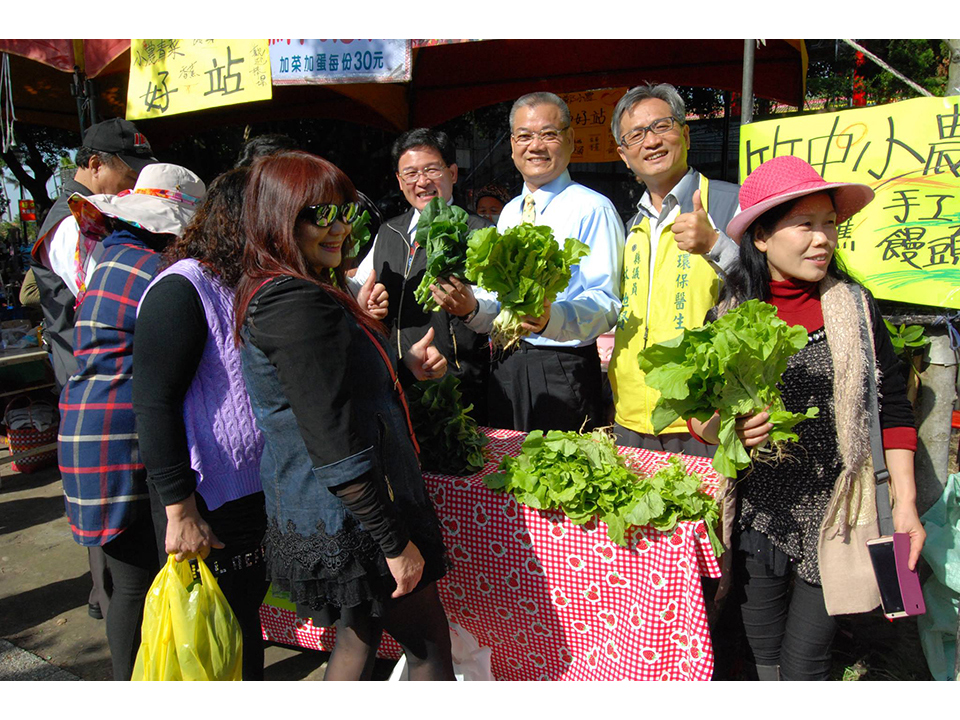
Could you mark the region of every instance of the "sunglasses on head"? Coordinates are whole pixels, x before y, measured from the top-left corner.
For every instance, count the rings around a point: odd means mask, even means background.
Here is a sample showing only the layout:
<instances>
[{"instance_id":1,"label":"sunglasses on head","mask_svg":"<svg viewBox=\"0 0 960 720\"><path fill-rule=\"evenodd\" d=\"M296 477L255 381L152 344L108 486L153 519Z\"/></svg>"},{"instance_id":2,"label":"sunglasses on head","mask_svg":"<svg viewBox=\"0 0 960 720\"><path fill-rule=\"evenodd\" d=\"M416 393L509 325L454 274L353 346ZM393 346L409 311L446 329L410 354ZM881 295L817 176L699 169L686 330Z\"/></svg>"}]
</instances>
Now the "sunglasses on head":
<instances>
[{"instance_id":1,"label":"sunglasses on head","mask_svg":"<svg viewBox=\"0 0 960 720\"><path fill-rule=\"evenodd\" d=\"M313 223L322 228L330 227L338 218L343 224L352 224L360 213L360 205L356 202L349 202L338 206L332 203L319 204L305 207L301 214L306 220Z\"/></svg>"}]
</instances>

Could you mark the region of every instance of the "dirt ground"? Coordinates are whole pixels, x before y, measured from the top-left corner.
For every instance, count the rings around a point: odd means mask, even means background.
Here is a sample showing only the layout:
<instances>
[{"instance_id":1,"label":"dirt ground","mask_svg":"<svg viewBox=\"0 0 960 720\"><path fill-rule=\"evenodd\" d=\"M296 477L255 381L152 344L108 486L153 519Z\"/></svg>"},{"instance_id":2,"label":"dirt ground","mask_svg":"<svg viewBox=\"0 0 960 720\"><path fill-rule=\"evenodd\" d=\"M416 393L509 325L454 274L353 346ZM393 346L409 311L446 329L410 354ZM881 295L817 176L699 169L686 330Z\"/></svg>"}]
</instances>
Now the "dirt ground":
<instances>
[{"instance_id":1,"label":"dirt ground","mask_svg":"<svg viewBox=\"0 0 960 720\"><path fill-rule=\"evenodd\" d=\"M86 551L74 542L65 516L59 473L55 466L32 474L15 473L9 464L0 467L0 637L83 680L109 680L113 676L103 622L88 616L87 600L91 586ZM919 644L915 620L907 619L891 623L876 612L867 615L843 618L834 648L834 679L882 680L889 679L918 680L930 678ZM266 650L265 673L267 680L321 680L328 654L269 644ZM386 679L394 663L378 660L375 678ZM0 458L7 454L3 447Z\"/></svg>"}]
</instances>

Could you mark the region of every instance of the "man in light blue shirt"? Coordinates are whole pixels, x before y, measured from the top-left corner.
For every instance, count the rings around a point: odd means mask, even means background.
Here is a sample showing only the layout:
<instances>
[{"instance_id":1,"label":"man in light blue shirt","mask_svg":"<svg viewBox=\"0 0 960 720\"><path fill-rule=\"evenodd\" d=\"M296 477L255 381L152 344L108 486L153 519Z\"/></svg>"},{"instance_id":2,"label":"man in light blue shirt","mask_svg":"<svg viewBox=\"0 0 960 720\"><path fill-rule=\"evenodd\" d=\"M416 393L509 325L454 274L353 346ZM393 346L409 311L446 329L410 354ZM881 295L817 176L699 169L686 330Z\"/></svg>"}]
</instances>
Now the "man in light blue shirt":
<instances>
[{"instance_id":1,"label":"man in light blue shirt","mask_svg":"<svg viewBox=\"0 0 960 720\"><path fill-rule=\"evenodd\" d=\"M522 327L531 332L513 353L494 360L489 399L490 425L520 430L545 429L579 430L601 424L601 373L595 338L614 327L620 310L620 277L624 239L623 224L612 203L606 197L571 180L567 169L574 149L574 134L567 105L553 93L538 92L523 96L514 103L510 113L512 158L524 181L522 193L505 206L497 223L500 234L524 220L550 227L560 245L571 236L587 244L591 250L572 270L571 281L540 318L529 317ZM466 318L467 326L479 332L489 332L500 307L492 293L454 281L442 282L433 295L446 311Z\"/></svg>"}]
</instances>

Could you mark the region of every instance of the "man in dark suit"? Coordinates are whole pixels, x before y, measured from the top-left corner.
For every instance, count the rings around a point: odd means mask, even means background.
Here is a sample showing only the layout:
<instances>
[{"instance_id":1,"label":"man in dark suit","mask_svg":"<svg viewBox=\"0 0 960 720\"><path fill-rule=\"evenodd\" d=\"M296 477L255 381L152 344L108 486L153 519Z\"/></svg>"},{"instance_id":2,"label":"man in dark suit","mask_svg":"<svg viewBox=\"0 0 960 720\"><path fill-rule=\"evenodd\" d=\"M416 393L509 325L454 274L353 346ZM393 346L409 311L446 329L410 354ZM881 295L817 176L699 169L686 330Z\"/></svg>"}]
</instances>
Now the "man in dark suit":
<instances>
[{"instance_id":1,"label":"man in dark suit","mask_svg":"<svg viewBox=\"0 0 960 720\"><path fill-rule=\"evenodd\" d=\"M426 313L413 296L426 271L426 251L418 245L415 239L420 213L435 196L451 204L453 188L458 176L455 148L445 132L419 127L403 134L394 143L391 153L398 184L410 207L408 211L387 221L380 227L371 249L359 267L353 282L363 285L374 272L376 282L382 283L389 295L389 309L384 322L389 329L393 346L401 357L432 328L435 346L448 360L447 371L459 378L464 404L474 404L473 417L482 425L486 420L486 384L490 361L488 337L468 329L464 319L442 311ZM489 221L471 213L467 224L471 230L489 226Z\"/></svg>"}]
</instances>

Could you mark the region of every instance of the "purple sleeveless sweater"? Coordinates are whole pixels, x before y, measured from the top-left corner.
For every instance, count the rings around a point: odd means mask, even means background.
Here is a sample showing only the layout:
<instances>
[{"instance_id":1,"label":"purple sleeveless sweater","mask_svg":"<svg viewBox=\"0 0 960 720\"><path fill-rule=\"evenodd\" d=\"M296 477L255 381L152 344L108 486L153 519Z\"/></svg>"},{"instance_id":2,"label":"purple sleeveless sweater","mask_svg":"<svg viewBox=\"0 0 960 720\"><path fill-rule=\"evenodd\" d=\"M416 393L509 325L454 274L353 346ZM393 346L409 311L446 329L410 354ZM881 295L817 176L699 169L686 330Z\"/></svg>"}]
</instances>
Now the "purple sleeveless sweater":
<instances>
[{"instance_id":1,"label":"purple sleeveless sweater","mask_svg":"<svg viewBox=\"0 0 960 720\"><path fill-rule=\"evenodd\" d=\"M175 263L158 275L151 285L169 274L178 274L188 279L197 291L203 306L208 326L208 336L196 374L184 398L183 413L192 467L197 474L197 490L211 511L226 503L262 490L259 466L264 441L257 427L242 375L240 353L233 340L233 293L204 271L197 260L185 259Z\"/></svg>"}]
</instances>

